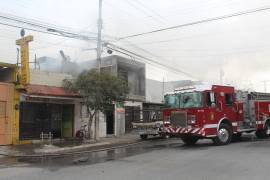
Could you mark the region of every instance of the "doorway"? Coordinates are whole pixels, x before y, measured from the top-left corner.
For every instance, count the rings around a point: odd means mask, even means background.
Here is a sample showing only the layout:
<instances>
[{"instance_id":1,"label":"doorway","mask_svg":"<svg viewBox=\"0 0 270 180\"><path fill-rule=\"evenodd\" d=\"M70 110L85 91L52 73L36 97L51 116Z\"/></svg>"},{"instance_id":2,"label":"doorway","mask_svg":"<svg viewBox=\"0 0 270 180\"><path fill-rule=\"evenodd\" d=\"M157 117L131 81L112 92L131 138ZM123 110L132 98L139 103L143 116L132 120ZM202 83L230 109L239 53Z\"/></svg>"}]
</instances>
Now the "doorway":
<instances>
[{"instance_id":1,"label":"doorway","mask_svg":"<svg viewBox=\"0 0 270 180\"><path fill-rule=\"evenodd\" d=\"M125 106L125 132L131 132L133 127L132 126L132 122L135 122L140 120L140 106Z\"/></svg>"},{"instance_id":2,"label":"doorway","mask_svg":"<svg viewBox=\"0 0 270 180\"><path fill-rule=\"evenodd\" d=\"M106 118L106 133L109 135L113 135L114 133L114 127L115 121L114 114L115 116L114 109L114 105L111 105L110 108L109 106L105 112Z\"/></svg>"},{"instance_id":3,"label":"doorway","mask_svg":"<svg viewBox=\"0 0 270 180\"><path fill-rule=\"evenodd\" d=\"M73 137L73 125L74 109L74 105L63 105L62 108L63 108L62 113L62 138L69 138Z\"/></svg>"},{"instance_id":4,"label":"doorway","mask_svg":"<svg viewBox=\"0 0 270 180\"><path fill-rule=\"evenodd\" d=\"M56 104L52 103L30 102L22 102L20 106L20 131L19 129L20 136L20 140L35 139L40 139L40 135L42 132L47 134L51 132L53 134L53 138L68 138L73 136L73 132L74 110L74 105L70 104Z\"/></svg>"}]
</instances>

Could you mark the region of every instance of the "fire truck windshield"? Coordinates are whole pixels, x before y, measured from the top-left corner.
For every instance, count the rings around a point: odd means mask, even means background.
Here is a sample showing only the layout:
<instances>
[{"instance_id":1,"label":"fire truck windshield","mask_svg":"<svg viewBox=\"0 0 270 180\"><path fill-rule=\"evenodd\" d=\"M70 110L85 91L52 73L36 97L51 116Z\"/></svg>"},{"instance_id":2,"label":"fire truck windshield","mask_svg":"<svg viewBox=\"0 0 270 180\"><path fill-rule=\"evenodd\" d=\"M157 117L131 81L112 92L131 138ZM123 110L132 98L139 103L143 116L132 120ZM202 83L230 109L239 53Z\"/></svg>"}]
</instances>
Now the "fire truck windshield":
<instances>
[{"instance_id":1,"label":"fire truck windshield","mask_svg":"<svg viewBox=\"0 0 270 180\"><path fill-rule=\"evenodd\" d=\"M174 108L179 108L179 96L175 94L167 94L169 95L165 95L164 100L165 100L165 104L167 107Z\"/></svg>"},{"instance_id":2,"label":"fire truck windshield","mask_svg":"<svg viewBox=\"0 0 270 180\"><path fill-rule=\"evenodd\" d=\"M188 93L184 93L180 94L180 108L188 108L199 107L203 107L203 97L201 92L186 92Z\"/></svg>"},{"instance_id":3,"label":"fire truck windshield","mask_svg":"<svg viewBox=\"0 0 270 180\"><path fill-rule=\"evenodd\" d=\"M203 107L203 96L201 92L188 92L184 93L178 94L173 94L165 95L164 100L165 98L165 104L167 107L174 108L190 108L199 107Z\"/></svg>"}]
</instances>

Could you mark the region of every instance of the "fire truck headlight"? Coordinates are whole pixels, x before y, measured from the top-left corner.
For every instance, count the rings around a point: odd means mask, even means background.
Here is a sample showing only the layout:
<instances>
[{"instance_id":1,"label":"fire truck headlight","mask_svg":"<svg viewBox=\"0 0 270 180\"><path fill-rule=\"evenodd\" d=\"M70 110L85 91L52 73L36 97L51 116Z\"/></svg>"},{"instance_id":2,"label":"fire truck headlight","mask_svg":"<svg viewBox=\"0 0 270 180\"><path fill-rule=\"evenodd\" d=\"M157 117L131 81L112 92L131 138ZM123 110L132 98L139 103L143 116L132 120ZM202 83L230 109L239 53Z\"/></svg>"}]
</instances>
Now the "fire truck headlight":
<instances>
[{"instance_id":1,"label":"fire truck headlight","mask_svg":"<svg viewBox=\"0 0 270 180\"><path fill-rule=\"evenodd\" d=\"M196 122L196 116L194 115L188 115L188 124L195 124Z\"/></svg>"}]
</instances>

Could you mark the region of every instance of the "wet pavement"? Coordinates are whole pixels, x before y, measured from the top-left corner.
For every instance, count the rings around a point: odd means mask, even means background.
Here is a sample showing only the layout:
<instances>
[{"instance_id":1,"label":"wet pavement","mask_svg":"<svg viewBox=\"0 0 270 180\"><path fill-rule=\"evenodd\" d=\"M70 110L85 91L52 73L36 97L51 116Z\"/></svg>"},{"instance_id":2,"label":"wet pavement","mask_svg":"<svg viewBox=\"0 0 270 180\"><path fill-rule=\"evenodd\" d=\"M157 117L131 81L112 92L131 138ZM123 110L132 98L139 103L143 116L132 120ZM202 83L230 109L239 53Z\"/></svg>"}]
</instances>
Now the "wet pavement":
<instances>
[{"instance_id":1,"label":"wet pavement","mask_svg":"<svg viewBox=\"0 0 270 180\"><path fill-rule=\"evenodd\" d=\"M0 155L20 156L27 155L34 156L38 155L53 154L58 154L74 152L79 151L83 151L96 150L104 148L109 148L109 147L122 145L139 142L141 140L138 135L139 134L134 133L130 133L119 137L111 136L102 138L97 142L93 140L88 140L84 141L77 139L65 139L50 141L46 141L33 144L26 144L10 146L0 146Z\"/></svg>"},{"instance_id":2,"label":"wet pavement","mask_svg":"<svg viewBox=\"0 0 270 180\"><path fill-rule=\"evenodd\" d=\"M0 179L23 179L34 179L38 178L43 179L103 179L170 179L233 179L264 179L269 178L268 173L270 158L269 154L270 150L270 140L260 140L247 136L242 141L231 144L227 146L214 146L210 140L201 140L197 145L190 147L184 146L180 139L174 138L166 140L164 139L153 139L128 147L98 152L86 153L66 156L37 158L4 158L6 162L1 161L0 170Z\"/></svg>"},{"instance_id":3,"label":"wet pavement","mask_svg":"<svg viewBox=\"0 0 270 180\"><path fill-rule=\"evenodd\" d=\"M87 165L105 162L123 158L126 157L148 152L159 149L182 145L181 140L177 139L173 139L169 140L158 138L153 138L146 141L141 142L137 144L133 144L129 147L117 148L115 149L96 152L91 152L71 154L63 155L59 156L31 157L5 157L0 160L0 168L21 166L28 167L38 167L47 168L45 167L56 169L74 165Z\"/></svg>"}]
</instances>

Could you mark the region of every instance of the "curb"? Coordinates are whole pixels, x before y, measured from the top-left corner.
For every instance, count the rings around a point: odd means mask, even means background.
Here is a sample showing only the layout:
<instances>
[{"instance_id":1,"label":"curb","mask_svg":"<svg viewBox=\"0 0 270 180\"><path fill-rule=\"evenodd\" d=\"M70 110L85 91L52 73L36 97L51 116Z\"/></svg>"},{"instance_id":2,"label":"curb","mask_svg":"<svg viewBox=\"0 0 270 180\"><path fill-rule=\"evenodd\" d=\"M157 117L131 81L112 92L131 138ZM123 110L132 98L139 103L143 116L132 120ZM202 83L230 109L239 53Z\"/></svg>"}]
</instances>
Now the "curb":
<instances>
[{"instance_id":1,"label":"curb","mask_svg":"<svg viewBox=\"0 0 270 180\"><path fill-rule=\"evenodd\" d=\"M130 143L122 143L125 145L118 145L106 148L97 149L93 150L79 151L68 152L60 153L48 153L40 154L22 155L13 155L0 153L0 156L10 157L17 158L34 158L49 157L64 156L78 154L90 153L97 152L112 150L116 149L123 148L139 144L146 142L147 141L138 140L137 141Z\"/></svg>"}]
</instances>

